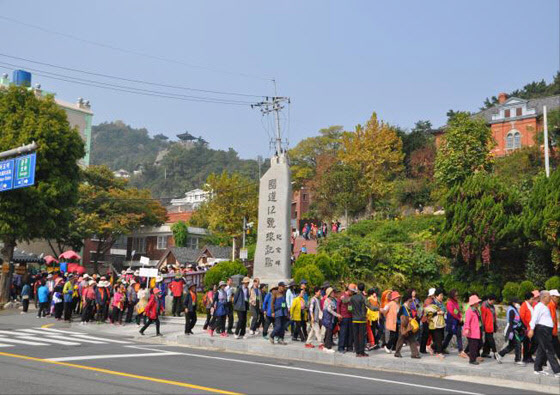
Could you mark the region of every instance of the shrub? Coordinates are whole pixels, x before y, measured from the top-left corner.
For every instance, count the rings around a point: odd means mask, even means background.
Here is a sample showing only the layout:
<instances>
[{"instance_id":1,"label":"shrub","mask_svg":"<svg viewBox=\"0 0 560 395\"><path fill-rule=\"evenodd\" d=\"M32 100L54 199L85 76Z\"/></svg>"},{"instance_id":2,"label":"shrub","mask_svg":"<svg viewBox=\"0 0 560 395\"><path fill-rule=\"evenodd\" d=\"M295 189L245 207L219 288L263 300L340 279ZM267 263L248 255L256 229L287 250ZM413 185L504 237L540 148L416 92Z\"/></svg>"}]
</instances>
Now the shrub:
<instances>
[{"instance_id":1,"label":"shrub","mask_svg":"<svg viewBox=\"0 0 560 395\"><path fill-rule=\"evenodd\" d=\"M293 270L295 270L298 268L304 267L311 264L314 264L315 260L315 255L307 254L301 254L296 261L294 265Z\"/></svg>"},{"instance_id":2,"label":"shrub","mask_svg":"<svg viewBox=\"0 0 560 395\"><path fill-rule=\"evenodd\" d=\"M332 259L326 254L319 254L315 256L314 265L319 269L326 279L331 281L336 279L336 274L334 270L334 264Z\"/></svg>"},{"instance_id":3,"label":"shrub","mask_svg":"<svg viewBox=\"0 0 560 395\"><path fill-rule=\"evenodd\" d=\"M511 300L518 297L519 286L520 285L514 282L509 282L507 283L506 283L502 292L502 296L503 300L507 302L511 302ZM521 300L525 299L523 297Z\"/></svg>"},{"instance_id":4,"label":"shrub","mask_svg":"<svg viewBox=\"0 0 560 395\"><path fill-rule=\"evenodd\" d=\"M520 300L524 300L525 298L526 293L530 292L536 289L536 287L531 281L525 280L527 281L524 281L519 284L519 288L517 296Z\"/></svg>"},{"instance_id":5,"label":"shrub","mask_svg":"<svg viewBox=\"0 0 560 395\"><path fill-rule=\"evenodd\" d=\"M555 289L560 290L560 276L554 276L550 278L545 282L545 288L548 290Z\"/></svg>"},{"instance_id":6,"label":"shrub","mask_svg":"<svg viewBox=\"0 0 560 395\"><path fill-rule=\"evenodd\" d=\"M294 269L293 275L295 283L299 284L301 280L305 279L308 283L308 289L311 289L315 286L320 286L325 282L325 277L321 271L315 264L310 264L305 266Z\"/></svg>"},{"instance_id":7,"label":"shrub","mask_svg":"<svg viewBox=\"0 0 560 395\"><path fill-rule=\"evenodd\" d=\"M221 281L225 281L231 276L239 274L243 275L247 275L248 272L246 267L241 262L237 261L233 262L225 261L217 264L207 271L204 278L204 284L207 289L211 288L213 285L217 284Z\"/></svg>"},{"instance_id":8,"label":"shrub","mask_svg":"<svg viewBox=\"0 0 560 395\"><path fill-rule=\"evenodd\" d=\"M531 281L540 289L544 287L546 279L550 276L551 260L551 255L549 250L533 248L529 251L526 262L525 269L525 278Z\"/></svg>"},{"instance_id":9,"label":"shrub","mask_svg":"<svg viewBox=\"0 0 560 395\"><path fill-rule=\"evenodd\" d=\"M500 299L500 287L496 284L488 284L486 288L485 293L487 296L492 294L496 296L496 298Z\"/></svg>"}]
</instances>

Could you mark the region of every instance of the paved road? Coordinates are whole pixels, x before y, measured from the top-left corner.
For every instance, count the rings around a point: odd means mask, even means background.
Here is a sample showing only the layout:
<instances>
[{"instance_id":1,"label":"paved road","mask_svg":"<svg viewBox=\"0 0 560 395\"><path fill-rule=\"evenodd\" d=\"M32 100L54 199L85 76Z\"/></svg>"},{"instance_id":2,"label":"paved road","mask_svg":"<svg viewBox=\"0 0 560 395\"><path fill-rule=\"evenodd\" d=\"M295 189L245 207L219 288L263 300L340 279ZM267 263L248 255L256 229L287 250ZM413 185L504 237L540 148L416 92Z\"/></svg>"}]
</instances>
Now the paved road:
<instances>
[{"instance_id":1,"label":"paved road","mask_svg":"<svg viewBox=\"0 0 560 395\"><path fill-rule=\"evenodd\" d=\"M425 394L495 394L530 393L513 389L453 381L429 377L357 369L335 368L319 364L290 362L277 359L191 349L187 348L135 342L133 338L124 338L86 332L60 324L54 324L52 319L38 319L29 315L25 316L2 314L0 318L0 393L20 394L67 393L202 393L337 394L361 393L366 394L400 394L404 393Z\"/></svg>"}]
</instances>

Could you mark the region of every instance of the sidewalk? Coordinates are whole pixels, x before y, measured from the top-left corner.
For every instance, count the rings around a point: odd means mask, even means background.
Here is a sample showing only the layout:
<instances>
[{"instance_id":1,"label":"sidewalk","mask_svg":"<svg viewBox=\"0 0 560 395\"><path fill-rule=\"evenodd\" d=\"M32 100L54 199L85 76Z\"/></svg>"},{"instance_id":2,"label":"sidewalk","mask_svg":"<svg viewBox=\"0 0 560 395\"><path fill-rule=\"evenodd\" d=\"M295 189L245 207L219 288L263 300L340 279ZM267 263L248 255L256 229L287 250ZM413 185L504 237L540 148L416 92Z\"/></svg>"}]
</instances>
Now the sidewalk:
<instances>
[{"instance_id":1,"label":"sidewalk","mask_svg":"<svg viewBox=\"0 0 560 395\"><path fill-rule=\"evenodd\" d=\"M74 325L87 331L103 332L117 336L134 337L136 341L191 347L276 358L319 363L335 366L340 366L424 375L505 387L511 387L549 393L560 394L560 382L557 378L533 375L533 365L521 366L514 365L513 354L507 355L501 365L489 358L477 366L469 365L467 360L460 358L454 350L442 360L425 354L421 360L413 360L407 347L402 350L403 358L397 358L392 354L387 354L382 350L371 351L369 358L356 358L353 353L342 354L338 353L329 354L317 349L306 349L302 342L292 342L287 335L288 345L272 345L260 335L252 336L248 339L235 339L232 335L224 339L218 335L211 337L203 330L200 318L194 330L195 335L184 336L184 318L163 317L162 328L163 337L153 337L156 328L149 327L145 336L139 335L137 325L118 326L94 324L87 326Z\"/></svg>"}]
</instances>

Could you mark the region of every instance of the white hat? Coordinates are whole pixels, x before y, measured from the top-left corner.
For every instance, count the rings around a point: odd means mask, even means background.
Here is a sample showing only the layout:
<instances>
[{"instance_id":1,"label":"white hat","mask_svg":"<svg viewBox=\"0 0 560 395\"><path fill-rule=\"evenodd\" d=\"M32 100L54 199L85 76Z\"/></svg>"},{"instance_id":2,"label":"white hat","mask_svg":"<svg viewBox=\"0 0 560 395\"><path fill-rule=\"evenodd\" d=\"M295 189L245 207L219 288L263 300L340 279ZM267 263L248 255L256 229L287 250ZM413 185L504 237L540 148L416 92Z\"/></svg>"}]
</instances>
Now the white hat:
<instances>
[{"instance_id":1,"label":"white hat","mask_svg":"<svg viewBox=\"0 0 560 395\"><path fill-rule=\"evenodd\" d=\"M158 275L156 278L156 282L160 282L163 281L163 277Z\"/></svg>"},{"instance_id":2,"label":"white hat","mask_svg":"<svg viewBox=\"0 0 560 395\"><path fill-rule=\"evenodd\" d=\"M436 289L434 288L430 288L428 292L428 296L434 296L436 291Z\"/></svg>"},{"instance_id":3,"label":"white hat","mask_svg":"<svg viewBox=\"0 0 560 395\"><path fill-rule=\"evenodd\" d=\"M88 282L88 286L89 284L90 286L95 284L97 283L93 280L91 280Z\"/></svg>"},{"instance_id":4,"label":"white hat","mask_svg":"<svg viewBox=\"0 0 560 395\"><path fill-rule=\"evenodd\" d=\"M139 276L139 270L136 270L134 273L135 276Z\"/></svg>"},{"instance_id":5,"label":"white hat","mask_svg":"<svg viewBox=\"0 0 560 395\"><path fill-rule=\"evenodd\" d=\"M557 289L553 289L549 291L551 297L552 296L560 297L560 293Z\"/></svg>"}]
</instances>

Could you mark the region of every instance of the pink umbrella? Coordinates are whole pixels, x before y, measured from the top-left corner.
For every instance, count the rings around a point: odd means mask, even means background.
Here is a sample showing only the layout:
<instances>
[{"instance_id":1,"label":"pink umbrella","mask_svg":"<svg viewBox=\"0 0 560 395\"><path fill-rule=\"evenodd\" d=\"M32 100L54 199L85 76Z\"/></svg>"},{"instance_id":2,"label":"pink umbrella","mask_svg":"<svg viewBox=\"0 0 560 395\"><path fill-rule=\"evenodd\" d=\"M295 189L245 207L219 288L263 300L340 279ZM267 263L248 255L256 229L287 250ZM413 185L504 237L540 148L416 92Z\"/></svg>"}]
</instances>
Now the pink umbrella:
<instances>
[{"instance_id":1,"label":"pink umbrella","mask_svg":"<svg viewBox=\"0 0 560 395\"><path fill-rule=\"evenodd\" d=\"M85 271L86 271L84 267L79 265L80 264L73 263L69 263L68 266L67 271L70 273L76 273L80 275L85 273Z\"/></svg>"},{"instance_id":2,"label":"pink umbrella","mask_svg":"<svg viewBox=\"0 0 560 395\"><path fill-rule=\"evenodd\" d=\"M81 257L75 252L71 250L70 250L63 253L59 256L59 259L70 260L81 260Z\"/></svg>"},{"instance_id":3,"label":"pink umbrella","mask_svg":"<svg viewBox=\"0 0 560 395\"><path fill-rule=\"evenodd\" d=\"M51 265L53 263L59 263L59 261L57 259L50 255L48 255L43 258L45 262L47 265Z\"/></svg>"}]
</instances>

